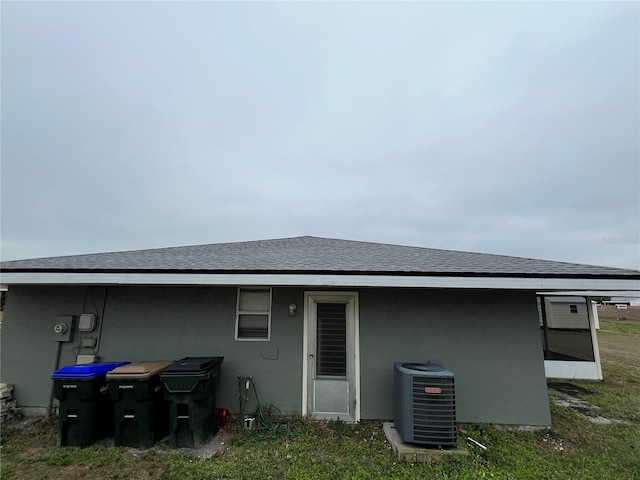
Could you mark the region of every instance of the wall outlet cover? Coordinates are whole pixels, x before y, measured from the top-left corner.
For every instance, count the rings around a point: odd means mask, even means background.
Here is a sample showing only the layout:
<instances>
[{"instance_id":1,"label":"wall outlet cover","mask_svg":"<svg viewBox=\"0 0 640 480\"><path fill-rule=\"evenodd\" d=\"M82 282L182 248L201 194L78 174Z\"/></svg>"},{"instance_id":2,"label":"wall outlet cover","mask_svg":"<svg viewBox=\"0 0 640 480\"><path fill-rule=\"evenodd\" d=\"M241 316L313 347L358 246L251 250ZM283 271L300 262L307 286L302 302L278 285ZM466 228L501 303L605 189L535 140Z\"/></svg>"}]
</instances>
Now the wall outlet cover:
<instances>
[{"instance_id":1,"label":"wall outlet cover","mask_svg":"<svg viewBox=\"0 0 640 480\"><path fill-rule=\"evenodd\" d=\"M276 347L267 347L262 350L261 354L264 359L273 360L277 360L278 358L278 348Z\"/></svg>"}]
</instances>

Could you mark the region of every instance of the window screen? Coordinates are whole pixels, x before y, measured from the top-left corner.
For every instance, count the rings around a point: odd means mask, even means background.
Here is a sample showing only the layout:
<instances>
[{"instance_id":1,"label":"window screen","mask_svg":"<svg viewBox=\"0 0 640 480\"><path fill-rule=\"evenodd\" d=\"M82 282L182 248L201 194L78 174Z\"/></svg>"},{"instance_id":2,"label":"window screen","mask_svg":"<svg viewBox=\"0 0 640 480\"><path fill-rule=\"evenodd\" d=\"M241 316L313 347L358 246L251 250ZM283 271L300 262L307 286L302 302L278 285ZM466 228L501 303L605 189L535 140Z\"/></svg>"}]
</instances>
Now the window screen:
<instances>
[{"instance_id":1,"label":"window screen","mask_svg":"<svg viewBox=\"0 0 640 480\"><path fill-rule=\"evenodd\" d=\"M241 340L270 340L271 289L247 289L239 288L238 293L236 324L236 339Z\"/></svg>"},{"instance_id":2,"label":"window screen","mask_svg":"<svg viewBox=\"0 0 640 480\"><path fill-rule=\"evenodd\" d=\"M587 361L591 362L595 361L592 338L588 320L584 318L584 325L576 324L575 317L569 315L578 313L578 304L569 304L569 313L567 315L566 304L562 304L560 309L552 307L549 312L545 305L544 297L539 297L539 310L542 342L545 360Z\"/></svg>"}]
</instances>

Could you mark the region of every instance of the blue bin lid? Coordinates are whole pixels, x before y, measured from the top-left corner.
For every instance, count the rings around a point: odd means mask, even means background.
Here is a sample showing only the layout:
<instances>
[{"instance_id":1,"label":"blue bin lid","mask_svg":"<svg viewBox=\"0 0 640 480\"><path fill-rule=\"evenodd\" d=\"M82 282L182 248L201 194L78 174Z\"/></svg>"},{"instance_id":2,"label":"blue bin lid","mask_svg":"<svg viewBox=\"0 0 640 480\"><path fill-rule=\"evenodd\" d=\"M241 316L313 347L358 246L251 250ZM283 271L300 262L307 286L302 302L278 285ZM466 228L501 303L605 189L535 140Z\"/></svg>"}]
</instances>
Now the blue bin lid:
<instances>
[{"instance_id":1,"label":"blue bin lid","mask_svg":"<svg viewBox=\"0 0 640 480\"><path fill-rule=\"evenodd\" d=\"M52 378L91 378L103 375L112 370L120 366L128 364L130 362L92 362L94 363L81 364L65 366L59 369L52 374Z\"/></svg>"}]
</instances>

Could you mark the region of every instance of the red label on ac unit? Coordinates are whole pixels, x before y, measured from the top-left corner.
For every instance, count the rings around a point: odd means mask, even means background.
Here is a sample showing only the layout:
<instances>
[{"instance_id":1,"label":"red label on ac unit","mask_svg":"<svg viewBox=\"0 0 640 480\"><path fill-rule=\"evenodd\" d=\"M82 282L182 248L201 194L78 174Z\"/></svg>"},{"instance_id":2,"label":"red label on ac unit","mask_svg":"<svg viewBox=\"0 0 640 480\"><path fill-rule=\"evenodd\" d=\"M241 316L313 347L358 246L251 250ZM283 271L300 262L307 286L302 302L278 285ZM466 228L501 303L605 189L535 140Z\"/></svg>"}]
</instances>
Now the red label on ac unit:
<instances>
[{"instance_id":1,"label":"red label on ac unit","mask_svg":"<svg viewBox=\"0 0 640 480\"><path fill-rule=\"evenodd\" d=\"M425 393L432 394L440 394L442 393L442 389L439 387L425 387L424 389Z\"/></svg>"}]
</instances>

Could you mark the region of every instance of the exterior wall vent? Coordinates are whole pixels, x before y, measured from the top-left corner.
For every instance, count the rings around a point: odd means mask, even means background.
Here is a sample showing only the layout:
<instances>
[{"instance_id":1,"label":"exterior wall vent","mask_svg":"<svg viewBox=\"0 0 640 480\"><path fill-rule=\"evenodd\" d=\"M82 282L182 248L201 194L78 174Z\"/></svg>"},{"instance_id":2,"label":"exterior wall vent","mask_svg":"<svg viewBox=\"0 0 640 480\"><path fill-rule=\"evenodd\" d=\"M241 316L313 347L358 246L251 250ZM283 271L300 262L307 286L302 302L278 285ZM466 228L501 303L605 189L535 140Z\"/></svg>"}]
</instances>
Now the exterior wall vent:
<instances>
[{"instance_id":1,"label":"exterior wall vent","mask_svg":"<svg viewBox=\"0 0 640 480\"><path fill-rule=\"evenodd\" d=\"M394 410L395 416L394 420L395 426L404 442L430 445L440 447L457 447L454 374L439 365L433 364L403 363L399 362L394 365L394 389L395 395Z\"/></svg>"}]
</instances>

